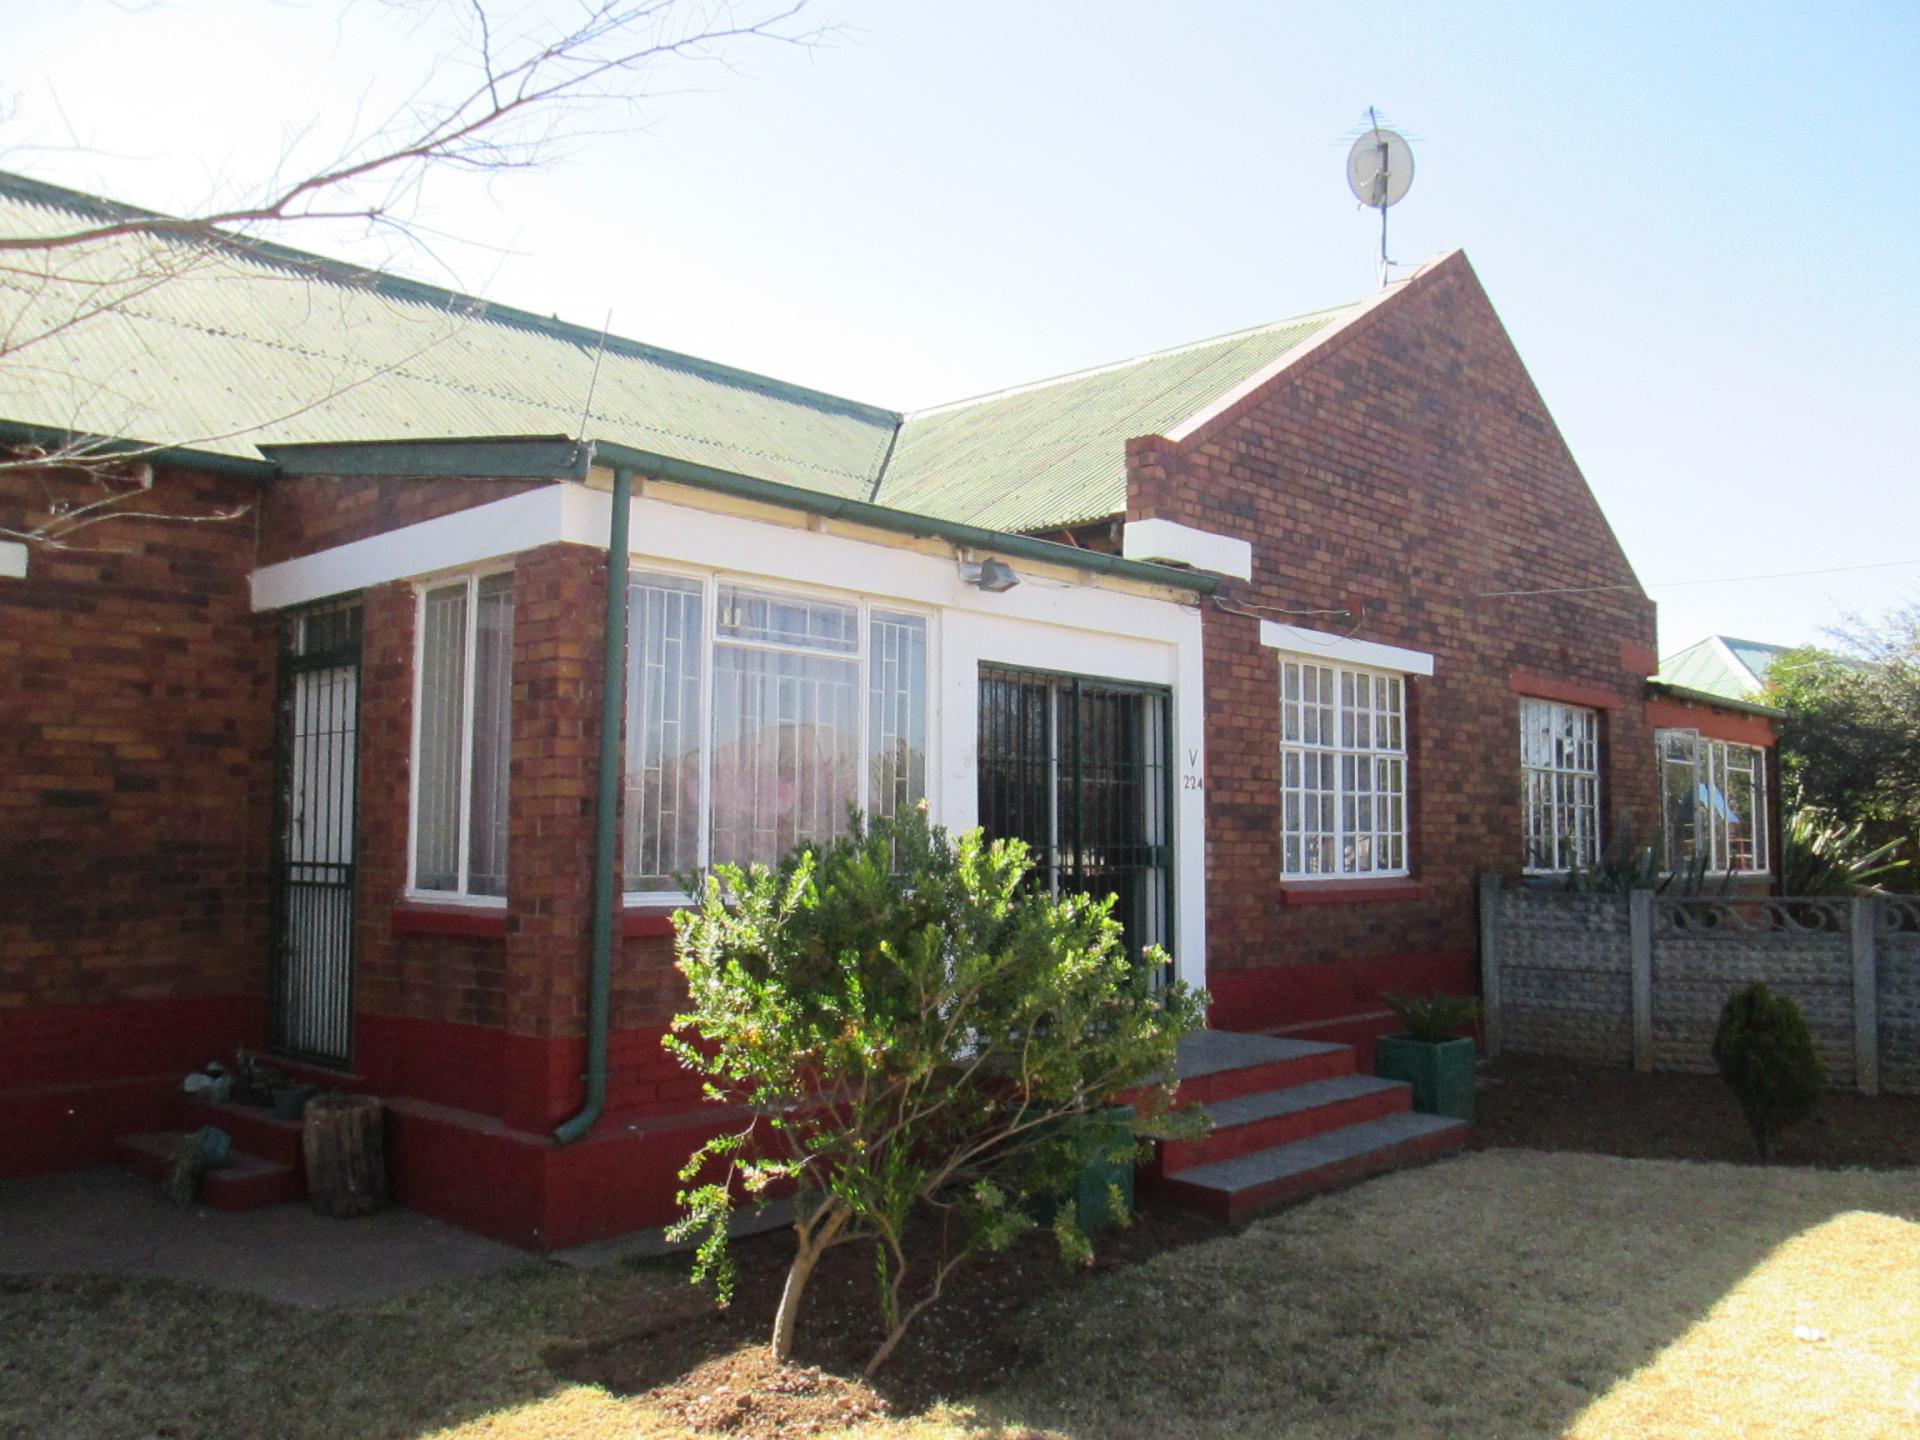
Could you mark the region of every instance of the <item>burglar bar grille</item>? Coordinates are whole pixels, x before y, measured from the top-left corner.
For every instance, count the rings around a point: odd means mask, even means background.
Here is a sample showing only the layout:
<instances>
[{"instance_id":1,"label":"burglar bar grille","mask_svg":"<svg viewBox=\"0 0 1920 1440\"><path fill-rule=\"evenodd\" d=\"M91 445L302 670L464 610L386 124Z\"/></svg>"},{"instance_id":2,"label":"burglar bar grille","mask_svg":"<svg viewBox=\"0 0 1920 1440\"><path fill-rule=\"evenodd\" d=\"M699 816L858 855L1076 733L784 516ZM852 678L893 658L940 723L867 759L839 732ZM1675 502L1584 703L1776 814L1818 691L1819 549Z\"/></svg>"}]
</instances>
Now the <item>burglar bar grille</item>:
<instances>
[{"instance_id":1,"label":"burglar bar grille","mask_svg":"<svg viewBox=\"0 0 1920 1440\"><path fill-rule=\"evenodd\" d=\"M983 665L979 690L979 820L991 838L1019 838L1028 844L1036 864L1036 877L1054 893L1080 891L1116 897L1114 912L1136 957L1149 945L1168 946L1172 932L1170 813L1169 698L1164 689Z\"/></svg>"},{"instance_id":2,"label":"burglar bar grille","mask_svg":"<svg viewBox=\"0 0 1920 1440\"><path fill-rule=\"evenodd\" d=\"M356 840L357 736L361 609L355 602L288 615L282 621L279 686L277 815L273 897L272 1039L278 1054L343 1067L351 1056L352 974Z\"/></svg>"}]
</instances>

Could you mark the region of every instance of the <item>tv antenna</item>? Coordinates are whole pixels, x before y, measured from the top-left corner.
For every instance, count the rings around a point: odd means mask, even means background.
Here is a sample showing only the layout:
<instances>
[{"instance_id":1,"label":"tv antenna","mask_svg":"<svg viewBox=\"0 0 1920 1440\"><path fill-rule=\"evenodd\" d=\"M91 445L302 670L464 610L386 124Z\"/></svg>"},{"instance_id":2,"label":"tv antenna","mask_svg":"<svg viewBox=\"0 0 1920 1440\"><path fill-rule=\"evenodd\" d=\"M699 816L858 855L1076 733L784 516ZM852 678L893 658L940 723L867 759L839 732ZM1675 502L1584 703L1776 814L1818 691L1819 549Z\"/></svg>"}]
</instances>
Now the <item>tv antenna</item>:
<instances>
[{"instance_id":1,"label":"tv antenna","mask_svg":"<svg viewBox=\"0 0 1920 1440\"><path fill-rule=\"evenodd\" d=\"M1368 107L1368 128L1355 141L1347 158L1347 178L1350 189L1361 204L1379 209L1381 220L1379 263L1380 284L1383 289L1388 282L1391 263L1388 254L1387 231L1387 210L1405 196L1413 181L1414 165L1410 145L1401 134L1381 126L1375 108Z\"/></svg>"}]
</instances>

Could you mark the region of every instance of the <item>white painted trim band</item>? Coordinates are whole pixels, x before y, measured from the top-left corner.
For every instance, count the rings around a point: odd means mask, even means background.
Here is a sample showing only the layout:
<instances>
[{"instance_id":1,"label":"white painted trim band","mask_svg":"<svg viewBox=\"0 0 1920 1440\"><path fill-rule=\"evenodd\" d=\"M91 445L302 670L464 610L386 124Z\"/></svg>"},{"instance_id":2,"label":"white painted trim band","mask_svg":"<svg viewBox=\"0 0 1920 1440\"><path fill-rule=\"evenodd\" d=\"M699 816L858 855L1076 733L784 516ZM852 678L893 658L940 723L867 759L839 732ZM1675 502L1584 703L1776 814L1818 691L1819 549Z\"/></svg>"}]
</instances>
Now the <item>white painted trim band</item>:
<instances>
[{"instance_id":1,"label":"white painted trim band","mask_svg":"<svg viewBox=\"0 0 1920 1440\"><path fill-rule=\"evenodd\" d=\"M1260 642L1267 647L1319 660L1329 660L1414 675L1431 676L1434 672L1434 659L1430 653L1262 620L1260 624Z\"/></svg>"},{"instance_id":2,"label":"white painted trim band","mask_svg":"<svg viewBox=\"0 0 1920 1440\"><path fill-rule=\"evenodd\" d=\"M24 542L0 541L0 578L25 579L28 572L28 548Z\"/></svg>"},{"instance_id":3,"label":"white painted trim band","mask_svg":"<svg viewBox=\"0 0 1920 1440\"><path fill-rule=\"evenodd\" d=\"M1125 523L1122 530L1122 553L1124 559L1179 564L1244 580L1252 578L1252 547L1249 541L1237 539L1165 519L1155 518Z\"/></svg>"}]
</instances>

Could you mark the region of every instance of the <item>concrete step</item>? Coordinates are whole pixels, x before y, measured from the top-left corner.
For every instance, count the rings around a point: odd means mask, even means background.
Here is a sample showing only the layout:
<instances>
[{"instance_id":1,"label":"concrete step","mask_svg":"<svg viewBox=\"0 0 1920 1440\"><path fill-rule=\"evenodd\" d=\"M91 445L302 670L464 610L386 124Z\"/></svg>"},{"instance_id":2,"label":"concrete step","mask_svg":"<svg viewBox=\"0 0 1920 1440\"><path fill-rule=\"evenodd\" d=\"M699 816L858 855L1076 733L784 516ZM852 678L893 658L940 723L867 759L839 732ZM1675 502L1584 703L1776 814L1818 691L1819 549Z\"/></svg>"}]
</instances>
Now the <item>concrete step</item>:
<instances>
[{"instance_id":1,"label":"concrete step","mask_svg":"<svg viewBox=\"0 0 1920 1440\"><path fill-rule=\"evenodd\" d=\"M1169 1174L1161 1182L1162 1191L1177 1203L1233 1223L1265 1210L1360 1178L1462 1148L1467 1142L1469 1127L1457 1120L1405 1111L1238 1157Z\"/></svg>"},{"instance_id":2,"label":"concrete step","mask_svg":"<svg viewBox=\"0 0 1920 1440\"><path fill-rule=\"evenodd\" d=\"M1353 1050L1341 1045L1232 1032L1205 1030L1182 1037L1175 1069L1179 1079L1178 1105L1209 1104L1355 1072Z\"/></svg>"},{"instance_id":3,"label":"concrete step","mask_svg":"<svg viewBox=\"0 0 1920 1440\"><path fill-rule=\"evenodd\" d=\"M303 1121L279 1119L271 1109L228 1102L213 1102L187 1098L187 1112L198 1125L209 1124L229 1133L236 1148L304 1173Z\"/></svg>"},{"instance_id":4,"label":"concrete step","mask_svg":"<svg viewBox=\"0 0 1920 1440\"><path fill-rule=\"evenodd\" d=\"M247 1210L299 1199L304 1193L303 1183L292 1167L235 1149L225 1165L203 1172L198 1202L212 1209L228 1211ZM123 1137L114 1144L117 1157L123 1166L156 1183L164 1183L187 1132L163 1131Z\"/></svg>"},{"instance_id":5,"label":"concrete step","mask_svg":"<svg viewBox=\"0 0 1920 1440\"><path fill-rule=\"evenodd\" d=\"M1411 1109L1413 1093L1407 1083L1352 1073L1239 1097L1202 1106L1212 1122L1212 1131L1201 1139L1168 1141L1162 1144L1159 1159L1161 1173L1173 1173L1224 1161Z\"/></svg>"}]
</instances>

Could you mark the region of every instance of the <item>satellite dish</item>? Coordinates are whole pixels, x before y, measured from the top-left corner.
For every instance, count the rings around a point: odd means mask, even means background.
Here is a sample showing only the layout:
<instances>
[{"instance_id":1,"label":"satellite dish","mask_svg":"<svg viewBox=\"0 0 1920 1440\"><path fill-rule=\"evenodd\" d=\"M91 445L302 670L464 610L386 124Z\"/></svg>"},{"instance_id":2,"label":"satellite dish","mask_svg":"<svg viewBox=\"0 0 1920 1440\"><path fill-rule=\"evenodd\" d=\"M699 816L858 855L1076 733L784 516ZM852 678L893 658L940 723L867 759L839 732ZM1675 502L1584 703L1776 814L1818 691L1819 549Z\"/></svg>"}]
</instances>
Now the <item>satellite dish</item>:
<instances>
[{"instance_id":1,"label":"satellite dish","mask_svg":"<svg viewBox=\"0 0 1920 1440\"><path fill-rule=\"evenodd\" d=\"M1350 190L1362 204L1383 210L1406 196L1414 175L1413 155L1408 142L1397 132L1376 126L1361 135L1352 146L1347 161L1347 177Z\"/></svg>"}]
</instances>

